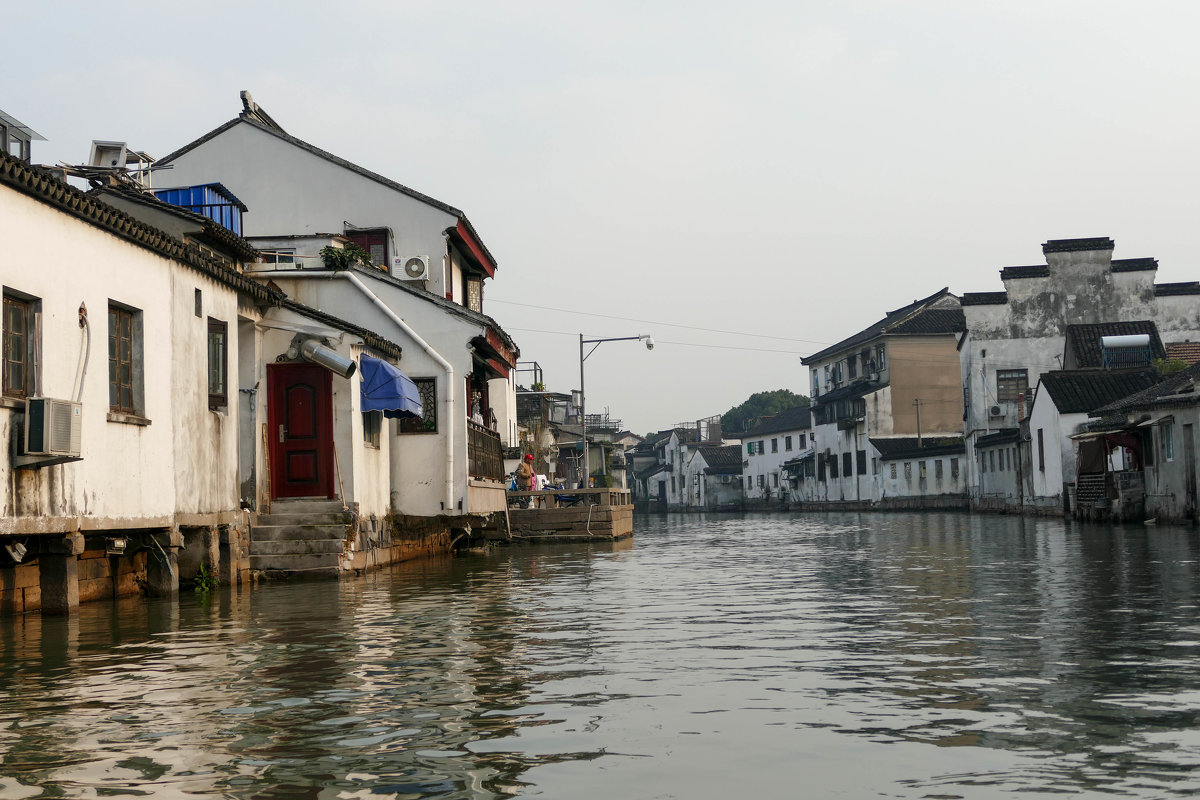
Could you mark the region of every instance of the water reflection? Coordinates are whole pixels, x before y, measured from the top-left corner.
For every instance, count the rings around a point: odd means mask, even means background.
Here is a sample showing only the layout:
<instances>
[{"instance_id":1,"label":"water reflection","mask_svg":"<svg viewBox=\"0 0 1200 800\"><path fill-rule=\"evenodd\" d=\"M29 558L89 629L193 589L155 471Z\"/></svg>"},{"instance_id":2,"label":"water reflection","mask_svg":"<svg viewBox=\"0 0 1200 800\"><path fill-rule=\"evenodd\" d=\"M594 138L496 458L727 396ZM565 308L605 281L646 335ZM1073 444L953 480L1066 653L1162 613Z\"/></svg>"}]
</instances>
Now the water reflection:
<instances>
[{"instance_id":1,"label":"water reflection","mask_svg":"<svg viewBox=\"0 0 1200 800\"><path fill-rule=\"evenodd\" d=\"M1197 540L1192 532L1174 529L1078 527L1057 521L939 514L938 515L692 516L641 520L634 542L614 547L546 548L423 562L341 583L282 584L173 602L130 600L86 606L72 618L30 616L0 621L0 797L218 796L232 798L487 797L634 798L823 794L974 798L1043 792L1104 793L1149 797L1194 793L1200 749L1200 623L1197 619Z\"/></svg>"}]
</instances>

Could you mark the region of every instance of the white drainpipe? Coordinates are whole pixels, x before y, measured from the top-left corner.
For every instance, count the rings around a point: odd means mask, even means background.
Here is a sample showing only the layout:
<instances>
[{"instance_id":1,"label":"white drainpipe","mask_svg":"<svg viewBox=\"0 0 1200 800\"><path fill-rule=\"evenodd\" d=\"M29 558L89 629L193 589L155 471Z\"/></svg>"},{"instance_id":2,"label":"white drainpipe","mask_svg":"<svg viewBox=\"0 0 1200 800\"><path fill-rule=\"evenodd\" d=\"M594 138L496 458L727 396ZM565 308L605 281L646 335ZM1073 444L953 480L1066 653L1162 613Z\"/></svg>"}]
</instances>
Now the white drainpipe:
<instances>
[{"instance_id":1,"label":"white drainpipe","mask_svg":"<svg viewBox=\"0 0 1200 800\"><path fill-rule=\"evenodd\" d=\"M450 514L455 507L454 498L454 422L456 418L454 412L455 375L453 366L388 306L351 271L320 272L308 271L264 272L272 278L286 279L297 278L326 279L341 278L347 280L388 317L432 359L445 371L447 384L443 399L448 428L446 442L445 487L444 510Z\"/></svg>"}]
</instances>

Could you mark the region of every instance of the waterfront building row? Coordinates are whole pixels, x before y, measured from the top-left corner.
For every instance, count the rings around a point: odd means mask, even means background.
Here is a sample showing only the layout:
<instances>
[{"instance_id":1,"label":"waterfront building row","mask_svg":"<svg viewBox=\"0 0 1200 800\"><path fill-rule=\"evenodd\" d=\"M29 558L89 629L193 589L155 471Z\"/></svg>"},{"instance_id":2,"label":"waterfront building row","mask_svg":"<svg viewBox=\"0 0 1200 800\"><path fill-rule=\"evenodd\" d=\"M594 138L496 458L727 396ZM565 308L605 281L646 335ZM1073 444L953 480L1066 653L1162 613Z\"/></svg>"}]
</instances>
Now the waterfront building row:
<instances>
[{"instance_id":1,"label":"waterfront building row","mask_svg":"<svg viewBox=\"0 0 1200 800\"><path fill-rule=\"evenodd\" d=\"M1000 269L1004 291L954 294L947 288L890 312L871 325L801 360L809 371L811 405L759 420L748 431L728 436L741 442L741 476L733 476L744 506L973 508L980 511L1185 519L1197 518L1196 440L1191 371L1171 373L1200 361L1200 282L1155 283L1158 262L1152 258L1114 259L1111 238L1049 240L1042 247L1045 264ZM647 464L636 471L635 493L651 507L682 509L698 507L671 470L687 470L677 453L696 448L685 429L673 429L651 436L642 446Z\"/></svg>"},{"instance_id":2,"label":"waterfront building row","mask_svg":"<svg viewBox=\"0 0 1200 800\"><path fill-rule=\"evenodd\" d=\"M513 372L520 351L506 332L483 312L484 284L496 276L496 262L463 212L291 136L245 92L240 115L157 161L117 143L95 143L91 162L65 172L88 182L89 192L69 185L62 172L32 165L31 150L0 156L0 250L3 254L3 392L0 431L10 450L0 467L5 496L0 524L0 612L69 611L79 602L147 590L168 595L189 580L213 574L230 583L273 572L341 573L448 546L453 537L506 523L503 448L518 443Z\"/></svg>"}]
</instances>

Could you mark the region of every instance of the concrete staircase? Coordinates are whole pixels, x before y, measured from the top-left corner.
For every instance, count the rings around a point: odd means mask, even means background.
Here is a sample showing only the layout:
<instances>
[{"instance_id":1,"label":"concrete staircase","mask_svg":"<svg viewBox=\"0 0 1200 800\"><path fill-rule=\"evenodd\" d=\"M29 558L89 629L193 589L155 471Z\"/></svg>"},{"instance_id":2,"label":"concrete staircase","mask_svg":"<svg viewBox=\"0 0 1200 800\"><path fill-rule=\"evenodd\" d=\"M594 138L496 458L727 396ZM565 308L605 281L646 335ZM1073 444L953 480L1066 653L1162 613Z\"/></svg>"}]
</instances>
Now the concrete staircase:
<instances>
[{"instance_id":1,"label":"concrete staircase","mask_svg":"<svg viewBox=\"0 0 1200 800\"><path fill-rule=\"evenodd\" d=\"M348 527L353 523L353 514L343 510L342 501L321 499L290 499L272 501L269 514L261 514L251 530L250 543L250 569L256 571L307 572L337 573Z\"/></svg>"}]
</instances>

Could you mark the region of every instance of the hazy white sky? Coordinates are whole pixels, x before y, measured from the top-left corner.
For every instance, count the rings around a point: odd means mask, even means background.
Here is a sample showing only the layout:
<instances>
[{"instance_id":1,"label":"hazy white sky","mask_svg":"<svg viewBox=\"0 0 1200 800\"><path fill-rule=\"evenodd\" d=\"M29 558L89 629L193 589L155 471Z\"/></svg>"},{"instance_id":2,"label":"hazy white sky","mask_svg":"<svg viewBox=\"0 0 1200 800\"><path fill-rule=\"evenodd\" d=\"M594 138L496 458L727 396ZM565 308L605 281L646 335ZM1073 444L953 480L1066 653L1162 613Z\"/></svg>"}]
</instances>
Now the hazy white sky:
<instances>
[{"instance_id":1,"label":"hazy white sky","mask_svg":"<svg viewBox=\"0 0 1200 800\"><path fill-rule=\"evenodd\" d=\"M543 368L550 389L578 387L578 333L601 338L651 333L659 344L652 353L631 342L605 343L587 362L589 412L605 408L639 433L722 412L757 390L809 388L799 357L853 333L890 310L948 285L955 292L1000 290L999 267L1043 262L1039 245L1050 237L1112 236L1118 257L1157 257L1160 282L1200 279L1191 239L1196 217L1200 3L1098 1L712 2L228 2L21 3L5 10L6 74L0 107L50 139L35 145L35 160L82 162L92 139L117 139L160 156L237 115L244 88L290 133L465 210L500 264L484 306Z\"/></svg>"}]
</instances>

